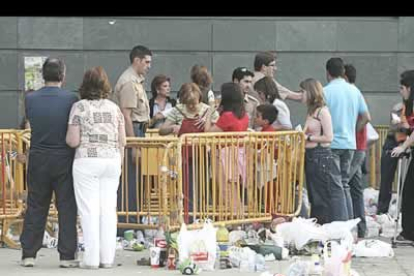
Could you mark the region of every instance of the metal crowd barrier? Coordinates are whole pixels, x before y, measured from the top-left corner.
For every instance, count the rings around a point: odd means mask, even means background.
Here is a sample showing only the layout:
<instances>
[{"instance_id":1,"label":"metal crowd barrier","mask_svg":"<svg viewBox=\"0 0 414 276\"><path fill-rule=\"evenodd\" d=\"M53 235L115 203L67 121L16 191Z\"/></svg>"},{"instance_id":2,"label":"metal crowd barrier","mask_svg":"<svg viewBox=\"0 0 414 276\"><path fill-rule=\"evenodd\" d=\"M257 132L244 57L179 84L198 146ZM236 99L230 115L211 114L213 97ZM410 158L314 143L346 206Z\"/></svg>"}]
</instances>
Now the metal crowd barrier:
<instances>
[{"instance_id":1,"label":"metal crowd barrier","mask_svg":"<svg viewBox=\"0 0 414 276\"><path fill-rule=\"evenodd\" d=\"M12 248L19 248L18 244L7 235L11 225L15 223L15 220L21 218L23 211L23 201L22 197L23 187L23 165L19 162L17 160L18 153L22 153L22 144L20 135L17 130L0 130L0 220L2 224L1 235L1 242Z\"/></svg>"},{"instance_id":2,"label":"metal crowd barrier","mask_svg":"<svg viewBox=\"0 0 414 276\"><path fill-rule=\"evenodd\" d=\"M172 227L179 227L180 223L180 213L179 199L181 195L180 191L179 172L177 169L177 139L172 137L156 137L154 138L128 138L125 153L120 187L118 194L118 227L123 228L135 229L140 228L157 228L160 223L166 223Z\"/></svg>"},{"instance_id":3,"label":"metal crowd barrier","mask_svg":"<svg viewBox=\"0 0 414 276\"><path fill-rule=\"evenodd\" d=\"M382 148L388 134L389 126L383 125L374 126L379 135L378 141L369 148L368 156L370 172L369 173L369 186L376 189L380 190L381 174L381 162ZM397 174L395 177L392 187L393 191L396 192L397 184Z\"/></svg>"},{"instance_id":4,"label":"metal crowd barrier","mask_svg":"<svg viewBox=\"0 0 414 276\"><path fill-rule=\"evenodd\" d=\"M183 193L183 207L184 221L188 223L209 218L215 223L234 224L241 224L256 221L270 221L273 215L293 216L298 214L301 206L304 162L304 134L296 131L285 131L283 132L250 132L186 134L181 136L178 151L180 168Z\"/></svg>"}]
</instances>

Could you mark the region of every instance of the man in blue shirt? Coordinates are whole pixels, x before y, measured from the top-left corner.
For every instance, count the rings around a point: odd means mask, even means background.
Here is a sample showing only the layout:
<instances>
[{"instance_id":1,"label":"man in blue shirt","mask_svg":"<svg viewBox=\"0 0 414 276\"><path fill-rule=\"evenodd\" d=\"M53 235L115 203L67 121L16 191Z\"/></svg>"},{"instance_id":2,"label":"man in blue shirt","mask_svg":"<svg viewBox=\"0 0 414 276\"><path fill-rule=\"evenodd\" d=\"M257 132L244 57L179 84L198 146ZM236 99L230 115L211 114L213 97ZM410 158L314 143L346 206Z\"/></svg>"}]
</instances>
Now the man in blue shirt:
<instances>
[{"instance_id":1,"label":"man in blue shirt","mask_svg":"<svg viewBox=\"0 0 414 276\"><path fill-rule=\"evenodd\" d=\"M42 246L44 231L53 192L55 193L56 203L58 211L59 231L58 250L60 254L60 267L75 267L79 265L76 260L77 244L77 232L76 228L77 210L73 187L72 166L75 151L67 145L65 140L69 115L72 105L78 100L77 95L60 88L65 78L65 64L60 59L48 58L43 65L42 72L45 83L44 87L27 95L25 100L26 116L31 126L31 141L28 166L27 179L28 191L27 208L24 220L23 231L20 238L22 249L22 266L33 267L37 253Z\"/></svg>"},{"instance_id":2,"label":"man in blue shirt","mask_svg":"<svg viewBox=\"0 0 414 276\"><path fill-rule=\"evenodd\" d=\"M364 128L366 123L370 121L370 117L366 103L361 93L357 87L349 84L343 77L345 73L345 69L344 64L341 58L332 58L327 61L326 67L328 84L324 88L324 93L327 105L331 113L334 136L331 146L334 160L331 172L336 177L341 180L344 192L345 200L344 213L336 215L337 220L347 220L353 218L353 210L352 201L349 184L349 176L351 163L356 147L356 132ZM338 198L338 204L343 201ZM336 204L334 198L332 204ZM361 117L358 119L358 114Z\"/></svg>"}]
</instances>

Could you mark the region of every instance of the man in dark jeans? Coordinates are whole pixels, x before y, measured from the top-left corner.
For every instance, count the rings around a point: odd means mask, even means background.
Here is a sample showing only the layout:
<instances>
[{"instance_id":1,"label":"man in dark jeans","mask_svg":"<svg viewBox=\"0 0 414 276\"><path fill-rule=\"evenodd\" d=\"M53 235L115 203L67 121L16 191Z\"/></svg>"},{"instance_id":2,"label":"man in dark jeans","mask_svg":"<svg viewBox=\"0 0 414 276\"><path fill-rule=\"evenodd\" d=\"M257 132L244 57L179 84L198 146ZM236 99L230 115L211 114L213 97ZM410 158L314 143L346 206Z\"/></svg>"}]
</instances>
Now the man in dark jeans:
<instances>
[{"instance_id":1,"label":"man in dark jeans","mask_svg":"<svg viewBox=\"0 0 414 276\"><path fill-rule=\"evenodd\" d=\"M358 88L346 82L344 78L345 70L344 64L341 58L332 58L327 61L326 67L328 83L324 88L324 93L327 105L331 113L334 136L331 146L333 159L332 166L336 166L332 170L332 177L338 180L342 183L343 187L346 206L340 207L346 209L345 214L345 218L341 213L341 216L333 214L333 220L348 220L354 217L351 194L349 184L349 176L351 164L356 147L356 131L359 131L365 127L366 123L370 121L370 117L366 103L361 93ZM343 200L337 199L338 203ZM359 115L361 119L357 120Z\"/></svg>"},{"instance_id":2,"label":"man in dark jeans","mask_svg":"<svg viewBox=\"0 0 414 276\"><path fill-rule=\"evenodd\" d=\"M364 163L366 155L367 143L367 130L365 125L362 130L358 131L356 134L356 149L351 163L349 181L350 191L352 200L353 210L353 218L359 218L362 220L358 225L358 238L364 238L367 229L365 215L365 210L363 192L363 182L362 167ZM356 75L356 71L355 67L351 64L347 64L345 67L345 78L351 85L355 85Z\"/></svg>"},{"instance_id":3,"label":"man in dark jeans","mask_svg":"<svg viewBox=\"0 0 414 276\"><path fill-rule=\"evenodd\" d=\"M72 105L78 100L77 95L60 88L65 77L65 64L60 59L48 58L43 65L42 72L45 83L44 87L27 95L25 101L26 115L31 127L31 142L27 175L28 189L27 208L24 221L23 231L20 238L22 249L22 266L33 267L38 250L42 247L45 226L53 192L55 192L59 223L59 232L58 249L60 256L60 266L65 268L79 266L76 260L77 250L77 232L76 228L77 210L73 187L72 166L74 155L74 150L67 146L65 140L69 115Z\"/></svg>"},{"instance_id":4,"label":"man in dark jeans","mask_svg":"<svg viewBox=\"0 0 414 276\"><path fill-rule=\"evenodd\" d=\"M395 138L395 134L398 127L398 121L394 121L392 118L392 114L395 114L399 119L403 105L401 102L393 106L390 117L391 122L387 136L382 149L381 162L381 176L380 189L377 214L383 214L388 212L389 207L392 195L392 184L395 178L395 174L397 167L398 162L398 158L391 157L391 152L398 144Z\"/></svg>"},{"instance_id":5,"label":"man in dark jeans","mask_svg":"<svg viewBox=\"0 0 414 276\"><path fill-rule=\"evenodd\" d=\"M145 137L146 128L150 119L150 110L145 88L145 78L151 67L152 57L152 51L145 46L139 45L132 49L129 56L131 65L122 73L117 82L114 89L114 99L119 106L124 116L125 122L125 128L127 137ZM126 154L127 162L127 175L124 184L119 186L118 193L118 201L117 205L118 211L126 211L135 213L139 210L138 203L142 198L140 186L145 183L137 184L141 177L139 162L136 161L137 152L137 148L130 148ZM119 218L118 222L125 223L137 223L137 216L131 215L127 218L123 216ZM124 232L123 228L118 230L117 236L122 236ZM144 185L143 190L144 195L146 189Z\"/></svg>"}]
</instances>

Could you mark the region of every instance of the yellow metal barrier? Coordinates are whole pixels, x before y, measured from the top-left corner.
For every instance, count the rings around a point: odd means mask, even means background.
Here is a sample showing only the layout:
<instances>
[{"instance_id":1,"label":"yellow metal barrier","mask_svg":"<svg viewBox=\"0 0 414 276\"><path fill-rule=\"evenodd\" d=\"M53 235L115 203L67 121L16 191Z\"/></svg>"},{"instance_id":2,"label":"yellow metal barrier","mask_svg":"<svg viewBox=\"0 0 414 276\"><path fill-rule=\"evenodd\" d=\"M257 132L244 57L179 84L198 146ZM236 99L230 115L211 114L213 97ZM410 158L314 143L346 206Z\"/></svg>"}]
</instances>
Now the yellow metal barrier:
<instances>
[{"instance_id":1,"label":"yellow metal barrier","mask_svg":"<svg viewBox=\"0 0 414 276\"><path fill-rule=\"evenodd\" d=\"M11 224L13 224L15 220L21 217L23 210L22 196L23 186L22 187L23 179L23 165L17 161L17 154L22 152L22 144L20 134L15 130L0 130L0 219L2 223L1 241L10 247L14 248L18 248L18 244L8 237L7 234Z\"/></svg>"},{"instance_id":2,"label":"yellow metal barrier","mask_svg":"<svg viewBox=\"0 0 414 276\"><path fill-rule=\"evenodd\" d=\"M147 129L145 133L145 137L150 138L158 137L160 136L159 133L159 129Z\"/></svg>"},{"instance_id":3,"label":"yellow metal barrier","mask_svg":"<svg viewBox=\"0 0 414 276\"><path fill-rule=\"evenodd\" d=\"M301 206L301 195L303 183L304 155L304 133L295 131L285 131L283 132L256 132L210 133L185 134L180 139L178 152L179 158L178 162L179 166L178 171L182 172L178 179L183 183L183 211L185 223L190 223L199 219L211 218L214 223L241 224L256 221L270 221L273 215L292 216L298 214Z\"/></svg>"},{"instance_id":4,"label":"yellow metal barrier","mask_svg":"<svg viewBox=\"0 0 414 276\"><path fill-rule=\"evenodd\" d=\"M180 195L179 188L177 165L177 139L169 137L158 137L154 138L128 138L125 152L121 185L118 195L118 227L123 228L156 228L163 221L172 227L177 229L180 226L179 213L180 208L178 204Z\"/></svg>"},{"instance_id":5,"label":"yellow metal barrier","mask_svg":"<svg viewBox=\"0 0 414 276\"><path fill-rule=\"evenodd\" d=\"M26 159L25 165L23 167L23 198L26 199L27 197L28 190L27 189L27 172L29 156L30 144L31 133L30 129L26 129L21 131L20 132L20 136L22 141L22 145L23 151L21 152L25 155ZM53 194L49 210L48 219L48 224L46 228L49 233L53 235L53 232L51 228L50 222L55 222L57 221L58 213L56 206L54 192ZM24 202L23 201L25 209L26 208L25 201Z\"/></svg>"},{"instance_id":6,"label":"yellow metal barrier","mask_svg":"<svg viewBox=\"0 0 414 276\"><path fill-rule=\"evenodd\" d=\"M382 148L388 134L389 126L383 125L376 125L375 128L379 135L379 140L369 148L369 166L370 168L369 183L372 188L378 189L380 188L381 174L381 162ZM392 185L394 193L396 190L397 186L396 176L395 175L395 179Z\"/></svg>"}]
</instances>

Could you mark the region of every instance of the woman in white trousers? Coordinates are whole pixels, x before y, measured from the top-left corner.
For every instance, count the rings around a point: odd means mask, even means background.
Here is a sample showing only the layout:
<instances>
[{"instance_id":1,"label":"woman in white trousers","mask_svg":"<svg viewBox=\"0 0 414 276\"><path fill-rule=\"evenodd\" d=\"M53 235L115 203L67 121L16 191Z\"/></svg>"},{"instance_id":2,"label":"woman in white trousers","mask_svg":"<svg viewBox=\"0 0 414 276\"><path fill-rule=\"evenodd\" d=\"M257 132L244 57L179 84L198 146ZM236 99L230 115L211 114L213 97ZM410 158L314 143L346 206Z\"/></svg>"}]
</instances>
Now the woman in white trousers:
<instances>
[{"instance_id":1,"label":"woman in white trousers","mask_svg":"<svg viewBox=\"0 0 414 276\"><path fill-rule=\"evenodd\" d=\"M102 67L93 67L85 73L80 89L81 100L74 104L71 111L66 139L67 145L76 148L75 160L73 166L74 189L79 214L81 218L85 250L81 267L86 268L111 268L114 261L116 246L117 214L116 212L117 194L126 138L125 132L124 119L119 107L108 99L111 92L111 87L107 75Z\"/></svg>"}]
</instances>

